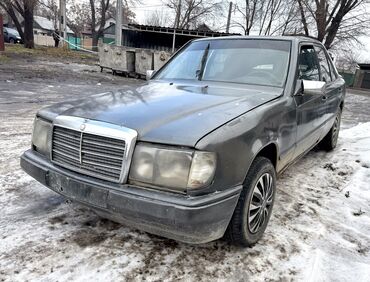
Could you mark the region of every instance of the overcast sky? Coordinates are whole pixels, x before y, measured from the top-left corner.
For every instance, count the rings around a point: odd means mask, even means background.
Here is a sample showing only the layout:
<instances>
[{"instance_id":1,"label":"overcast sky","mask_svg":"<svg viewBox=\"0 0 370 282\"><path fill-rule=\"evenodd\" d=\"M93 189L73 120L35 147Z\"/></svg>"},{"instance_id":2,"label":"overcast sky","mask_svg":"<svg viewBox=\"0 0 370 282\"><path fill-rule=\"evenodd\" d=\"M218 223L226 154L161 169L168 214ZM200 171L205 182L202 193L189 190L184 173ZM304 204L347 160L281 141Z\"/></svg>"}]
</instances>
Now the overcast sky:
<instances>
[{"instance_id":1,"label":"overcast sky","mask_svg":"<svg viewBox=\"0 0 370 282\"><path fill-rule=\"evenodd\" d=\"M141 24L145 24L145 18L152 12L156 10L160 10L164 12L168 12L170 15L172 11L169 8L165 6L161 0L141 0L142 5L138 5L134 8L132 8L136 15L136 21ZM370 35L361 39L365 47L358 46L362 61L370 61ZM220 28L226 26L226 15L225 18L219 19L219 21L214 24L213 28L217 29L217 31L225 32L225 30ZM237 28L231 28L230 32L242 33L241 30ZM173 19L169 19L167 26L171 26L173 23ZM225 1L226 6L229 1Z\"/></svg>"}]
</instances>

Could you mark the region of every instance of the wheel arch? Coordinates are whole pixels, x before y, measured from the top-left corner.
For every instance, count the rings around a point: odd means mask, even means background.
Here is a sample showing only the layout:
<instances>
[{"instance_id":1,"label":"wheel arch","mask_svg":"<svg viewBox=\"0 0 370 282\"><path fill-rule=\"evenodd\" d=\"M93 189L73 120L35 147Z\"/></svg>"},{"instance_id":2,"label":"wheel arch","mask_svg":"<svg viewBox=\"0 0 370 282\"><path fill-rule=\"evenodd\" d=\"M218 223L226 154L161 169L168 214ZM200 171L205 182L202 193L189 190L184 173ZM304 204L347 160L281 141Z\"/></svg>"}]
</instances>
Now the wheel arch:
<instances>
[{"instance_id":1,"label":"wheel arch","mask_svg":"<svg viewBox=\"0 0 370 282\"><path fill-rule=\"evenodd\" d=\"M276 170L277 166L278 158L278 146L275 142L271 142L262 147L254 157L252 162L258 157L264 157L270 160Z\"/></svg>"},{"instance_id":2,"label":"wheel arch","mask_svg":"<svg viewBox=\"0 0 370 282\"><path fill-rule=\"evenodd\" d=\"M339 106L341 110L342 111L343 111L344 103L343 99L340 103L340 106Z\"/></svg>"}]
</instances>

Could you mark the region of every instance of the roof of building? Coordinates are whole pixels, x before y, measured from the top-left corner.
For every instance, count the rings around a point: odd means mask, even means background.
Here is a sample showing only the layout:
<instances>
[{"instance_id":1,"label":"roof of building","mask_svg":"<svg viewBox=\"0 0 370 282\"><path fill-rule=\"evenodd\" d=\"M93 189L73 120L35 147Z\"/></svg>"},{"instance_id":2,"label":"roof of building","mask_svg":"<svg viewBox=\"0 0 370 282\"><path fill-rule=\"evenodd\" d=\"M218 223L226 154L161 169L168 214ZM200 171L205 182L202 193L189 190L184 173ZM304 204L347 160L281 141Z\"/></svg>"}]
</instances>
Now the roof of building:
<instances>
[{"instance_id":1,"label":"roof of building","mask_svg":"<svg viewBox=\"0 0 370 282\"><path fill-rule=\"evenodd\" d=\"M210 30L205 30L204 26L202 24L201 29L203 29L203 30L195 29L184 29L176 28L176 34L180 35L196 37L217 37L222 36L237 35L241 35L237 33L230 33L218 32ZM174 32L174 28L172 27L165 27L146 25L137 24L129 23L131 24L126 24L122 25L122 29L126 29L133 30L148 32L173 34ZM110 28L116 24L113 24L105 29L105 30Z\"/></svg>"},{"instance_id":2,"label":"roof of building","mask_svg":"<svg viewBox=\"0 0 370 282\"><path fill-rule=\"evenodd\" d=\"M42 29L50 31L54 31L54 23L50 20L44 17L38 16L34 16L34 20ZM73 33L73 32L67 25L67 33Z\"/></svg>"}]
</instances>

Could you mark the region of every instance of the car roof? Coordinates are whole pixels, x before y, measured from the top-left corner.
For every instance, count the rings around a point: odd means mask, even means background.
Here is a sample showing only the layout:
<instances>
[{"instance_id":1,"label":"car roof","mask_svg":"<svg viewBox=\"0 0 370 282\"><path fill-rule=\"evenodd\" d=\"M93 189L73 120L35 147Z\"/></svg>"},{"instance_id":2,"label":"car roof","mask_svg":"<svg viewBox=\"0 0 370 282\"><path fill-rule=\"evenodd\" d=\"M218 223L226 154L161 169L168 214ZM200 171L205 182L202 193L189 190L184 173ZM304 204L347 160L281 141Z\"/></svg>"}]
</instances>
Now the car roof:
<instances>
[{"instance_id":1,"label":"car roof","mask_svg":"<svg viewBox=\"0 0 370 282\"><path fill-rule=\"evenodd\" d=\"M12 31L19 32L15 29L7 27L2 27L5 29L9 31Z\"/></svg>"},{"instance_id":2,"label":"car roof","mask_svg":"<svg viewBox=\"0 0 370 282\"><path fill-rule=\"evenodd\" d=\"M303 42L309 42L322 44L316 39L311 37L306 36L294 35L286 35L284 36L224 36L220 37L204 38L193 40L196 41L219 40L224 40L231 39L236 40L234 39L243 40L281 40L290 41L298 43Z\"/></svg>"}]
</instances>

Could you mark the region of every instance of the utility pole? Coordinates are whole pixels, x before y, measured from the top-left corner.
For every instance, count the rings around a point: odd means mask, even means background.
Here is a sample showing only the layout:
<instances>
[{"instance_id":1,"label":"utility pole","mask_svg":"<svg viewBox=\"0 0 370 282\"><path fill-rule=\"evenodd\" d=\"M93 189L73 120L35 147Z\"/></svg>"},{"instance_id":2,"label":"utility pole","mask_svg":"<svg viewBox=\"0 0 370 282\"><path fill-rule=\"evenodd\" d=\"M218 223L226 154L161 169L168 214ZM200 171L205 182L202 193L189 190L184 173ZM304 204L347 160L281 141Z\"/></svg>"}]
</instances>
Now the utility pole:
<instances>
[{"instance_id":1,"label":"utility pole","mask_svg":"<svg viewBox=\"0 0 370 282\"><path fill-rule=\"evenodd\" d=\"M177 10L175 22L173 37L172 52L173 53L175 52L175 48L176 34L176 28L180 27L179 26L181 11L181 0L178 0Z\"/></svg>"},{"instance_id":2,"label":"utility pole","mask_svg":"<svg viewBox=\"0 0 370 282\"><path fill-rule=\"evenodd\" d=\"M66 0L60 0L59 3L60 12L59 19L59 26L60 36L62 36L64 40L67 40L67 33L66 26L67 28L66 21ZM62 46L64 46L64 42L62 39Z\"/></svg>"},{"instance_id":3,"label":"utility pole","mask_svg":"<svg viewBox=\"0 0 370 282\"><path fill-rule=\"evenodd\" d=\"M231 15L233 3L231 1L229 4L229 9L228 16L227 20L226 33L229 33L230 23L231 19Z\"/></svg>"},{"instance_id":4,"label":"utility pole","mask_svg":"<svg viewBox=\"0 0 370 282\"><path fill-rule=\"evenodd\" d=\"M122 0L117 0L116 13L116 17L115 36L115 42L116 46L121 46L122 44Z\"/></svg>"},{"instance_id":5,"label":"utility pole","mask_svg":"<svg viewBox=\"0 0 370 282\"><path fill-rule=\"evenodd\" d=\"M58 27L60 35L61 37L62 25L62 8L63 0L59 0L59 5L58 20ZM61 43L61 46L63 46L63 40Z\"/></svg>"}]
</instances>

